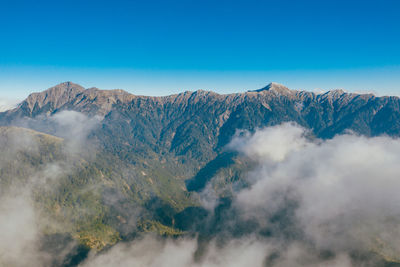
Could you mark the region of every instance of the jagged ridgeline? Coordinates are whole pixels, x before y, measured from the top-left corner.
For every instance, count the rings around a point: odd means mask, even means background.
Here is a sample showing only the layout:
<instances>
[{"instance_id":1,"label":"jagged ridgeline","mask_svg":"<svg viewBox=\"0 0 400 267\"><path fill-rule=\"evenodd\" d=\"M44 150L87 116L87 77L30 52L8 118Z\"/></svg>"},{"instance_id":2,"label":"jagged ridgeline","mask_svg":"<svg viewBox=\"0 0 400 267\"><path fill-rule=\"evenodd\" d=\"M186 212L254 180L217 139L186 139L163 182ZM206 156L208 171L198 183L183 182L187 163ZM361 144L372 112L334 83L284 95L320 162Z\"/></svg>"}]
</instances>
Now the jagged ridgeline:
<instances>
[{"instance_id":1,"label":"jagged ridgeline","mask_svg":"<svg viewBox=\"0 0 400 267\"><path fill-rule=\"evenodd\" d=\"M201 207L198 195L209 183L223 200L220 209L229 206L229 199L235 186L246 186L245 173L255 164L249 159L225 147L240 130L253 132L257 129L287 122L294 122L310 130L311 137L326 139L348 131L367 136L387 135L400 136L400 100L396 97L377 97L371 94L357 94L336 90L321 94L291 90L282 85L272 83L259 90L224 95L202 90L161 97L139 96L120 90L102 90L95 88L86 89L72 82L66 82L39 93L34 93L12 110L0 113L0 143L2 156L0 174L1 192L5 194L14 190L27 190L36 210L40 213L43 220L41 227L44 243L48 246L60 239L77 240L78 253L87 253L87 249L101 250L122 240L130 240L145 232L152 232L162 236L177 236L201 233L205 236L219 230L216 225L224 218L215 219L211 224L216 227L210 228L199 224L207 215L207 211Z\"/></svg>"}]
</instances>

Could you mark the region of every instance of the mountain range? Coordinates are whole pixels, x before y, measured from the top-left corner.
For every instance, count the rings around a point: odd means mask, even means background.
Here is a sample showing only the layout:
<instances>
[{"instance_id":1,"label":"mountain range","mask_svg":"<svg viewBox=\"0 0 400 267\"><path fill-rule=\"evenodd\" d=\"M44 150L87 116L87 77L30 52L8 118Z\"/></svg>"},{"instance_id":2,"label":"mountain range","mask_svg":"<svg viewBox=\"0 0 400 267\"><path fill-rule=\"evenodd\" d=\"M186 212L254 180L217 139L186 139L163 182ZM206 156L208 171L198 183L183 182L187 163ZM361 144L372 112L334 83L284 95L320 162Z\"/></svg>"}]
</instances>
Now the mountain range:
<instances>
[{"instance_id":1,"label":"mountain range","mask_svg":"<svg viewBox=\"0 0 400 267\"><path fill-rule=\"evenodd\" d=\"M97 88L86 89L71 82L65 82L38 93L33 93L14 108L0 113L0 143L2 157L7 160L1 160L0 181L2 192L28 186L35 204L44 218L48 218L42 226L41 232L45 233L43 250L50 249L54 243L63 240L77 241L75 252L61 259L53 259L53 265L73 266L92 249L100 251L121 241L132 240L142 233L150 232L163 236L177 236L198 233L207 236L219 231L217 225L221 219L217 216L207 226L204 220L208 211L201 206L199 194L208 186L213 186L221 203L219 211L223 215L224 208L230 205L230 198L236 186L245 187L249 184L244 175L255 165L254 161L235 151L228 145L235 136L240 136L267 127L289 122L308 129L309 139L330 139L339 134L351 133L368 137L384 135L395 137L400 136L400 98L393 96L378 97L372 94L345 93L342 89L321 93L293 90L276 83L270 83L266 87L241 93L223 94L201 90L160 97L134 95L123 90L101 90Z\"/></svg>"}]
</instances>

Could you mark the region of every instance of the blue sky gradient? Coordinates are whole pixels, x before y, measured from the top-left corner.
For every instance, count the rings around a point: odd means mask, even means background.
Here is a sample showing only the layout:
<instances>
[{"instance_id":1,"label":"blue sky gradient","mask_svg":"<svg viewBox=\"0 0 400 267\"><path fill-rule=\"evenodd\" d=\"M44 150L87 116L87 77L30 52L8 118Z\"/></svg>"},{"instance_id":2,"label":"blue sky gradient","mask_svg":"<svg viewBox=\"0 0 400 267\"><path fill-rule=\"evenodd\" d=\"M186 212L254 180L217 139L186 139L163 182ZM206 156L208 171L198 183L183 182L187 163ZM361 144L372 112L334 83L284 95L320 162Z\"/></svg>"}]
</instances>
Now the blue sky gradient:
<instances>
[{"instance_id":1,"label":"blue sky gradient","mask_svg":"<svg viewBox=\"0 0 400 267\"><path fill-rule=\"evenodd\" d=\"M374 91L379 94L400 94L400 1L394 0L368 1L319 1L290 1L286 0L262 1L189 0L169 1L104 1L80 0L36 1L2 0L0 11L0 94L6 97L23 97L30 92L41 90L67 80L79 83L86 87L121 88L136 94L163 95L188 90L205 89L225 93L259 88L271 81L280 82L292 88L310 90L344 88L353 91Z\"/></svg>"}]
</instances>

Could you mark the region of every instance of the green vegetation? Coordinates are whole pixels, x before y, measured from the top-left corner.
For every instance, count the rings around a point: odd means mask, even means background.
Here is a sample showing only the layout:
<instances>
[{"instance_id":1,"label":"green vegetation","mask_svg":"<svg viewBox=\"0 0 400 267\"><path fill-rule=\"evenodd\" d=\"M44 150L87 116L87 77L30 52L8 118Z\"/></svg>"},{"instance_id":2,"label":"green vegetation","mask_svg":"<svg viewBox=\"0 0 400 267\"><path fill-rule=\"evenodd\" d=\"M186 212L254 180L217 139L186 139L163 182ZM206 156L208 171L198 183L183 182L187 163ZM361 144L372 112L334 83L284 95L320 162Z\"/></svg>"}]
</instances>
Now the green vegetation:
<instances>
[{"instance_id":1,"label":"green vegetation","mask_svg":"<svg viewBox=\"0 0 400 267\"><path fill-rule=\"evenodd\" d=\"M164 225L157 221L147 220L143 220L145 221L140 221L138 224L138 229L141 231L146 232L150 232L155 233L159 235L166 236L176 236L184 234L185 232Z\"/></svg>"}]
</instances>

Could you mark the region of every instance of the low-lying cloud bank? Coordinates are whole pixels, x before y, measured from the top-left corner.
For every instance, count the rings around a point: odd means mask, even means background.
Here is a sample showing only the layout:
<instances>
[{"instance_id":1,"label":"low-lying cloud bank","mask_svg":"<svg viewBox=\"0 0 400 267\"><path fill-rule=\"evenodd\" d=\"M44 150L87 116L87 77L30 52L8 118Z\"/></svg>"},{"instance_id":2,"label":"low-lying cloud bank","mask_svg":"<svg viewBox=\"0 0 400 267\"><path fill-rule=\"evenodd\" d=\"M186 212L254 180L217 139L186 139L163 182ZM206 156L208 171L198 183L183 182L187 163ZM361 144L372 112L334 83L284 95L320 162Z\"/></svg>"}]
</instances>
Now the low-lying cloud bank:
<instances>
[{"instance_id":1,"label":"low-lying cloud bank","mask_svg":"<svg viewBox=\"0 0 400 267\"><path fill-rule=\"evenodd\" d=\"M196 267L251 266L378 266L383 264L382 258L388 261L399 261L400 243L400 177L400 140L383 136L371 138L353 135L342 135L329 140L313 139L308 131L296 125L288 123L279 126L261 129L252 134L246 132L235 137L229 145L230 149L238 151L241 156L252 160L257 165L246 176L249 186L234 193L233 199L223 213L211 212L204 224L211 222L221 230L210 232L199 230L196 236L168 239L145 236L126 243L120 243L101 253L93 253L79 266L83 267L100 266L192 266ZM32 174L25 186L0 195L0 266L60 266L65 256L77 247L73 240L55 253L41 250L42 234L40 214L31 199L32 189L47 186L47 180L56 179L69 171L69 165L55 162ZM88 142L87 137L93 129L98 126L99 118L88 118L77 112L64 112L50 118L56 125L55 131L67 139L67 153L81 153L81 147ZM0 139L0 145L11 149L1 151L5 156L0 159L0 169L8 165L22 151L38 151L38 143L24 134L16 138ZM219 209L222 204L209 184L201 195L205 210ZM216 219L217 214L225 217Z\"/></svg>"},{"instance_id":2,"label":"low-lying cloud bank","mask_svg":"<svg viewBox=\"0 0 400 267\"><path fill-rule=\"evenodd\" d=\"M0 169L1 175L0 186L0 266L35 266L61 266L69 252L74 254L78 245L76 241L64 238L60 244L46 244L46 236L45 231L51 231L43 225L58 226L51 218L42 216L42 208L34 199L38 192L50 192L58 187L57 181L74 171L74 167L71 162L66 162L67 158L82 153L84 145L90 142L87 138L90 133L99 123L99 118L90 118L81 113L72 111L63 111L47 118L53 125L52 130L64 139L49 136L27 129L12 127L1 127L0 132ZM60 158L42 162L40 158L46 154L47 150L40 151L45 145L56 145L58 141L62 150ZM21 121L18 125L23 126L36 123L42 130L46 130L46 126L41 119Z\"/></svg>"},{"instance_id":3,"label":"low-lying cloud bank","mask_svg":"<svg viewBox=\"0 0 400 267\"><path fill-rule=\"evenodd\" d=\"M307 130L295 125L287 123L279 126L259 130L253 134L242 134L234 138L229 147L238 151L244 157L248 157L257 163L257 167L248 173L249 187L236 192L229 208L234 217L221 222L229 229L243 227L243 223L249 222L247 232L220 240L218 235L211 238L204 245L199 238L183 238L172 240L161 240L149 237L126 244L120 244L99 255L91 255L81 266L259 266L376 266L384 263L380 259L391 261L399 260L400 244L400 195L398 191L400 187L400 140L383 137L368 138L354 135L342 135L329 140L319 140L310 138ZM212 190L209 185L206 190ZM206 192L202 195L211 195Z\"/></svg>"},{"instance_id":4,"label":"low-lying cloud bank","mask_svg":"<svg viewBox=\"0 0 400 267\"><path fill-rule=\"evenodd\" d=\"M250 188L240 191L236 198L236 203L243 217L252 217L260 221L286 207L288 203L297 203L294 212L294 219L306 238L318 249L332 251L336 253L345 253L353 250L376 251L392 258L400 251L400 226L400 197L398 190L400 183L399 175L400 171L400 140L387 137L366 138L361 136L349 135L338 136L331 140L311 142L305 138L306 131L290 123L278 127L262 130L249 138L237 138L235 142L249 143L259 149L241 149L243 153L259 162L259 167L250 174L250 179L255 182ZM280 145L277 149L273 146L265 146L269 143Z\"/></svg>"}]
</instances>

